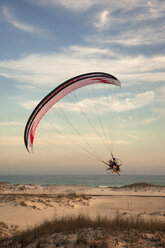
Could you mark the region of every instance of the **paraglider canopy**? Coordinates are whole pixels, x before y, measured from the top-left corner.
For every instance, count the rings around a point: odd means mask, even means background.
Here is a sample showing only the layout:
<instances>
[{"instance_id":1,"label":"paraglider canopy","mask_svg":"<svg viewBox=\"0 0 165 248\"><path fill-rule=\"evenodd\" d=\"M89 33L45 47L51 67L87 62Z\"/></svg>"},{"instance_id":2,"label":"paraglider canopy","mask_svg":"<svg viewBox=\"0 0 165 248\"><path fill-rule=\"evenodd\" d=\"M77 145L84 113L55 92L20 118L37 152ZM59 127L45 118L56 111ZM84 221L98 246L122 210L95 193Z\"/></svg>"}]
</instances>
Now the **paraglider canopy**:
<instances>
[{"instance_id":1,"label":"paraglider canopy","mask_svg":"<svg viewBox=\"0 0 165 248\"><path fill-rule=\"evenodd\" d=\"M29 118L25 128L24 137L25 147L26 145L27 151L31 153L33 149L33 144L35 132L38 125L43 116L45 115L48 110L63 98L63 97L80 88L88 85L100 83L103 84L112 84L121 87L121 84L119 80L115 77L109 74L100 72L96 72L92 73L89 73L77 76L68 80L61 84L49 93L36 107Z\"/></svg>"}]
</instances>

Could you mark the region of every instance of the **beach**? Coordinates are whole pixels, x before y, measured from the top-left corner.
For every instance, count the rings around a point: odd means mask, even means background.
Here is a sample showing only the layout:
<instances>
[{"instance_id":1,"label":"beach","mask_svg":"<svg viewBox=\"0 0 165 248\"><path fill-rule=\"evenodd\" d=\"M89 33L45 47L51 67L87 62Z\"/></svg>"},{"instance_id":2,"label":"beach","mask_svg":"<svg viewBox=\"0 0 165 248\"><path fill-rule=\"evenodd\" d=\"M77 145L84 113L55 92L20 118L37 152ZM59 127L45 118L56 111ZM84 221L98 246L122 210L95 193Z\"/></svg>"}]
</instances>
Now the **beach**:
<instances>
[{"instance_id":1,"label":"beach","mask_svg":"<svg viewBox=\"0 0 165 248\"><path fill-rule=\"evenodd\" d=\"M165 187L161 186L156 186L142 183L123 187L90 187L86 186L58 185L33 185L1 183L0 186L0 233L1 237L12 237L13 235L22 231L40 224L46 220L50 220L57 218L61 218L65 216L77 216L83 214L95 219L98 216L113 219L117 214L124 217L128 218L130 217L141 218L145 220L155 220L165 222Z\"/></svg>"}]
</instances>

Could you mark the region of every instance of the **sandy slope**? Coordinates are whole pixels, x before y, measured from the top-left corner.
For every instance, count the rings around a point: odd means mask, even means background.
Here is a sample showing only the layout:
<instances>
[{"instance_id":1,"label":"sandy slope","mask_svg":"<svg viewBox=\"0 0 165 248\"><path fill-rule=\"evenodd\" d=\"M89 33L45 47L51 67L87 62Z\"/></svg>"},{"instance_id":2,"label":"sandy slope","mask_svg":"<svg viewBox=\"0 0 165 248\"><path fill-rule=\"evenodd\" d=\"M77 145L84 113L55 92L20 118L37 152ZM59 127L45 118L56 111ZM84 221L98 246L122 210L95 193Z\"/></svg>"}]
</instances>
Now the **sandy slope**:
<instances>
[{"instance_id":1,"label":"sandy slope","mask_svg":"<svg viewBox=\"0 0 165 248\"><path fill-rule=\"evenodd\" d=\"M154 218L165 221L165 187L139 187L117 188L107 188L72 186L60 186L52 185L54 186L20 185L14 185L2 183L0 185L0 220L6 227L2 225L0 227L0 232L1 236L13 234L13 229L17 231L23 228L41 223L43 220L66 215L73 215L84 213L93 217L99 215L109 217L115 216L117 212L125 216L140 216L149 219Z\"/></svg>"},{"instance_id":2,"label":"sandy slope","mask_svg":"<svg viewBox=\"0 0 165 248\"><path fill-rule=\"evenodd\" d=\"M47 219L52 220L52 218L78 214L83 213L93 217L98 215L112 218L118 213L122 216L132 216L165 221L165 187L154 187L142 185L137 185L133 187L117 188L98 188L90 187L46 185L48 186L26 185L13 185L5 183L0 183L0 237L3 238L9 237L22 230L40 223ZM81 248L96 247L101 248L106 247L111 248L116 247L120 248L125 247L146 248L151 247L164 247L165 243L165 237L163 233L142 233L135 230L130 231L126 230L121 232L120 231L110 232L100 229L85 228L76 232L62 233L56 233L29 241L27 245L23 245L23 247L33 248L36 247L46 247L50 248L54 247ZM0 247L13 247L13 240L11 237L9 240L0 240ZM22 247L20 243L15 243L14 247Z\"/></svg>"}]
</instances>

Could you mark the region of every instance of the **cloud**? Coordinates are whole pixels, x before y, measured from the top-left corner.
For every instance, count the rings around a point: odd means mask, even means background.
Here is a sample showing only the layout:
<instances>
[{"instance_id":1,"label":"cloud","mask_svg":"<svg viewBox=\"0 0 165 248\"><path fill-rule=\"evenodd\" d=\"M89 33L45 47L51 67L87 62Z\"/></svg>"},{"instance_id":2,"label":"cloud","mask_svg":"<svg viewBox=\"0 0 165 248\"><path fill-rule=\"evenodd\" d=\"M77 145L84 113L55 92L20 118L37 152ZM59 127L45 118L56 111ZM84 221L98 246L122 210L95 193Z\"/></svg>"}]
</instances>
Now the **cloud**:
<instances>
[{"instance_id":1,"label":"cloud","mask_svg":"<svg viewBox=\"0 0 165 248\"><path fill-rule=\"evenodd\" d=\"M80 101L76 103L61 103L61 107L65 110L67 111L80 112L83 110L85 112L96 112L95 107L96 106L101 113L103 113L108 110L107 109L108 105L112 106L109 108L113 111L120 112L124 112L140 108L145 106L153 102L155 95L153 91L149 91L139 94L137 94L133 97L128 97L122 100L121 101L118 97L114 102L113 98L109 99L109 101L108 102L106 97L101 97L94 99L85 99ZM98 107L98 103L99 101L99 105Z\"/></svg>"},{"instance_id":2,"label":"cloud","mask_svg":"<svg viewBox=\"0 0 165 248\"><path fill-rule=\"evenodd\" d=\"M100 150L103 145L103 141L101 142L99 137L95 134L93 133L86 135L85 134L81 136L76 134L72 134L72 135L65 133L65 136L58 134L54 134L56 135L51 134L51 136L45 135L39 135L39 137L37 137L34 146L34 151L37 146L41 146L40 147L44 145L47 146L59 145L64 147L65 145L70 146L75 145L79 148L85 149L87 152L92 153L93 153L94 145L99 144L100 146ZM126 145L132 144L132 141L125 140L123 139L115 140L111 141L113 144ZM101 152L99 151L97 150L97 152Z\"/></svg>"},{"instance_id":3,"label":"cloud","mask_svg":"<svg viewBox=\"0 0 165 248\"><path fill-rule=\"evenodd\" d=\"M147 124L155 121L160 118L157 116L155 117L145 118L144 121L145 124Z\"/></svg>"},{"instance_id":4,"label":"cloud","mask_svg":"<svg viewBox=\"0 0 165 248\"><path fill-rule=\"evenodd\" d=\"M151 0L146 3L146 7L147 7L149 11L148 11L152 18L159 18L164 16L165 6L165 5L164 1L159 1L161 0L157 1Z\"/></svg>"},{"instance_id":5,"label":"cloud","mask_svg":"<svg viewBox=\"0 0 165 248\"><path fill-rule=\"evenodd\" d=\"M96 44L96 43L108 45L109 44L116 44L129 47L136 46L153 45L164 44L165 36L164 32L162 32L162 22L160 22L155 29L155 25L150 25L146 26L136 25L132 23L132 28L127 29L127 23L125 23L125 28L124 26L123 31L116 32L115 34L111 35L108 34L103 36L104 35L99 36L99 34L92 36L92 35L87 37L86 40L89 42Z\"/></svg>"},{"instance_id":6,"label":"cloud","mask_svg":"<svg viewBox=\"0 0 165 248\"><path fill-rule=\"evenodd\" d=\"M86 38L86 40L91 42L91 44L103 44L108 46L112 44L129 47L136 46L152 45L164 44L165 34L162 29L165 22L164 18L165 6L165 2L161 1L154 1L127 1L107 2L101 5L100 2L101 12L93 17L92 22L93 26L100 31L107 29L108 32L93 34L93 33Z\"/></svg>"},{"instance_id":7,"label":"cloud","mask_svg":"<svg viewBox=\"0 0 165 248\"><path fill-rule=\"evenodd\" d=\"M151 116L147 117L144 119L144 123L147 124L151 123L162 118L164 118L165 114L165 103L164 99L165 93L165 87L163 86L156 88L155 91L155 107L151 108Z\"/></svg>"},{"instance_id":8,"label":"cloud","mask_svg":"<svg viewBox=\"0 0 165 248\"><path fill-rule=\"evenodd\" d=\"M123 83L130 82L131 84L136 82L141 83L148 82L164 82L165 74L164 67L165 69L165 55L160 56L146 57L142 55L134 57L129 56L121 57L117 53L117 57L111 50L105 49L100 49L93 47L72 46L58 53L44 54L34 54L15 60L10 60L0 61L0 75L4 77L13 79L17 81L21 86L23 90L23 85L37 87L45 85L53 88L59 84L70 78L80 74L92 71L101 71L109 73L117 77Z\"/></svg>"},{"instance_id":9,"label":"cloud","mask_svg":"<svg viewBox=\"0 0 165 248\"><path fill-rule=\"evenodd\" d=\"M39 100L34 100L30 101L21 103L18 104L25 109L29 110L33 110L34 108L35 107L36 107L39 102Z\"/></svg>"},{"instance_id":10,"label":"cloud","mask_svg":"<svg viewBox=\"0 0 165 248\"><path fill-rule=\"evenodd\" d=\"M90 57L96 58L96 56L100 56L115 57L118 55L112 51L112 50L104 48L93 47L87 46L79 46L73 45L75 46L70 46L69 48L64 50L65 53L69 55L71 52L74 56L79 57L81 57L85 59L85 58L89 57L92 58Z\"/></svg>"},{"instance_id":11,"label":"cloud","mask_svg":"<svg viewBox=\"0 0 165 248\"><path fill-rule=\"evenodd\" d=\"M157 119L163 117L165 117L165 109L164 105L161 106L152 108L152 111L155 116L157 116ZM152 117L151 118L152 120Z\"/></svg>"},{"instance_id":12,"label":"cloud","mask_svg":"<svg viewBox=\"0 0 165 248\"><path fill-rule=\"evenodd\" d=\"M164 103L165 106L165 86L161 86L157 91L157 101L160 103Z\"/></svg>"},{"instance_id":13,"label":"cloud","mask_svg":"<svg viewBox=\"0 0 165 248\"><path fill-rule=\"evenodd\" d=\"M72 102L61 102L59 106L57 103L56 107L58 110L58 108L62 109L67 112L73 112L96 113L96 108L97 106L97 111L102 114L108 110L110 105L110 111L123 112L129 111L131 110L138 109L152 103L155 99L155 95L153 91L146 91L146 92L139 94L133 95L130 97L128 97L120 99L119 96L114 102L114 97L109 97L105 96L93 98L92 99L88 98L71 103ZM35 107L38 102L39 101L31 101L24 103L20 103L21 106L26 109L31 109Z\"/></svg>"},{"instance_id":14,"label":"cloud","mask_svg":"<svg viewBox=\"0 0 165 248\"><path fill-rule=\"evenodd\" d=\"M29 4L33 4L43 6L49 6L54 7L58 6L58 5L63 7L67 9L69 9L75 11L84 11L88 9L92 6L94 5L94 1L90 0L77 1L71 0L34 0L36 1L31 0L27 0L25 1L29 3ZM96 0L95 2L97 2Z\"/></svg>"},{"instance_id":15,"label":"cloud","mask_svg":"<svg viewBox=\"0 0 165 248\"><path fill-rule=\"evenodd\" d=\"M114 140L113 144L114 143L115 144L128 145L132 144L132 141L118 140Z\"/></svg>"},{"instance_id":16,"label":"cloud","mask_svg":"<svg viewBox=\"0 0 165 248\"><path fill-rule=\"evenodd\" d=\"M36 35L40 35L42 36L44 35L45 31L41 29L35 27L24 23L19 21L14 15L9 8L5 7L3 7L2 12L8 23L10 23L14 28L15 26L15 28L28 33Z\"/></svg>"},{"instance_id":17,"label":"cloud","mask_svg":"<svg viewBox=\"0 0 165 248\"><path fill-rule=\"evenodd\" d=\"M22 137L21 135L21 137L15 136L9 136L5 137L0 137L0 146L20 146L24 145L24 141Z\"/></svg>"},{"instance_id":18,"label":"cloud","mask_svg":"<svg viewBox=\"0 0 165 248\"><path fill-rule=\"evenodd\" d=\"M139 140L139 136L135 135L129 135L127 136L136 141Z\"/></svg>"},{"instance_id":19,"label":"cloud","mask_svg":"<svg viewBox=\"0 0 165 248\"><path fill-rule=\"evenodd\" d=\"M97 17L96 16L97 20L94 24L95 27L99 30L103 30L103 29L108 27L109 25L109 11L107 10L102 11Z\"/></svg>"},{"instance_id":20,"label":"cloud","mask_svg":"<svg viewBox=\"0 0 165 248\"><path fill-rule=\"evenodd\" d=\"M162 25L164 25L163 16L164 18L165 5L164 1L156 1L152 0L148 1L143 0L139 1L135 0L130 1L128 0L111 1L107 0L86 0L82 1L66 0L38 0L34 1L30 0L25 0L30 4L36 4L40 6L50 6L55 8L58 5L68 10L76 12L86 11L92 9L89 16L85 19L89 21L95 28L100 31L107 29L111 32L111 28L113 33L114 34L106 35L104 33L104 38L102 32L100 39L98 33L96 37L90 38L88 36L88 40L91 39L91 42L96 42L96 40L107 43L112 43L119 44L125 46L135 46L153 44L164 44L165 35L162 31Z\"/></svg>"},{"instance_id":21,"label":"cloud","mask_svg":"<svg viewBox=\"0 0 165 248\"><path fill-rule=\"evenodd\" d=\"M22 122L0 122L0 126L17 126L24 125L24 123Z\"/></svg>"},{"instance_id":22,"label":"cloud","mask_svg":"<svg viewBox=\"0 0 165 248\"><path fill-rule=\"evenodd\" d=\"M98 7L98 9L102 8L113 11L120 10L121 13L127 13L132 11L133 10L137 10L133 12L133 15L138 15L140 19L144 20L145 16L152 18L157 18L163 16L164 16L165 5L163 1L156 1L152 0L148 1L144 0L139 1L135 0L130 1L128 0L121 0L115 1L103 0L105 1L99 0L86 0L82 1L66 0L34 0L36 1L30 0L25 0L27 3L35 5L46 6L57 7L55 6L59 5L67 9L69 9L73 11L82 11L87 10L93 7Z\"/></svg>"},{"instance_id":23,"label":"cloud","mask_svg":"<svg viewBox=\"0 0 165 248\"><path fill-rule=\"evenodd\" d=\"M139 94L137 94L133 97L127 98L121 101L117 100L115 104L116 105L115 107L117 112L123 112L132 110L137 109L138 109L154 102L152 101L155 99L155 95L154 91L146 91L146 92Z\"/></svg>"},{"instance_id":24,"label":"cloud","mask_svg":"<svg viewBox=\"0 0 165 248\"><path fill-rule=\"evenodd\" d=\"M68 10L75 12L88 11L90 8L94 11L89 13L91 16L86 19L90 19L93 25L97 30L101 31L107 28L109 29L109 25L111 25L112 29L116 27L116 31L113 35L113 39L111 34L108 38L104 37L105 40L111 40L116 43L128 46L142 45L149 44L164 42L164 32L162 32L162 21L156 22L158 20L164 17L165 5L164 1L156 1L152 0L148 1L144 0L139 1L135 0L130 1L128 0L111 1L107 0L86 0L82 1L66 0L25 0L30 4L42 6L50 6L56 8L56 6L60 6ZM122 25L122 30L117 28ZM150 25L154 23L155 21L155 25Z\"/></svg>"}]
</instances>

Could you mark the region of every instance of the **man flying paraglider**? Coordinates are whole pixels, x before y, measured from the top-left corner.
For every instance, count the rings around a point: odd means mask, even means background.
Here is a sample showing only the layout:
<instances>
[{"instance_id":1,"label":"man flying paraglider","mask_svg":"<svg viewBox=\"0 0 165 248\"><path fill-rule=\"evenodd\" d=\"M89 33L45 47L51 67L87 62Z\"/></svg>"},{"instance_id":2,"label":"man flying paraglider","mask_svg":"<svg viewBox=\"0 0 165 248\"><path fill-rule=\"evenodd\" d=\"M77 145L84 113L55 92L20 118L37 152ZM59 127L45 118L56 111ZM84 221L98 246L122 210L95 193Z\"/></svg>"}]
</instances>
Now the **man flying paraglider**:
<instances>
[{"instance_id":1,"label":"man flying paraglider","mask_svg":"<svg viewBox=\"0 0 165 248\"><path fill-rule=\"evenodd\" d=\"M120 176L119 171L120 173L120 169L121 163L119 163L118 159L114 157L112 153L111 152L112 160L111 158L108 162L102 161L104 164L108 165L107 171L108 170L112 170L112 173L114 173L114 172Z\"/></svg>"},{"instance_id":2,"label":"man flying paraglider","mask_svg":"<svg viewBox=\"0 0 165 248\"><path fill-rule=\"evenodd\" d=\"M121 87L120 81L114 76L107 73L99 72L92 72L90 73L83 74L72 78L59 85L55 88L42 99L34 109L29 118L26 124L24 135L24 140L25 146L28 152L31 153L33 152L33 146L35 135L36 130L40 122L46 113L53 108L57 108L56 104L61 101L64 97L81 88L87 86L95 84L112 85L116 86ZM93 149L90 144L85 140L81 134L72 124L72 123L64 113L65 118L68 123L77 134L82 137L83 141L85 141L87 149L80 145L76 141L76 145L78 145L95 159L101 161L100 157ZM107 162L102 161L104 164L108 165L107 170L111 170L120 176L119 171L120 173L120 166L121 164L119 159L115 158L111 152L112 159ZM89 123L96 133L99 138L100 136L97 132L95 126L89 121L87 117L86 118ZM98 115L98 119L100 123L100 119ZM63 134L59 129L59 133ZM100 128L103 128L102 123ZM85 113L82 111L83 115ZM97 114L97 108L96 112ZM104 133L104 128L103 131Z\"/></svg>"}]
</instances>

